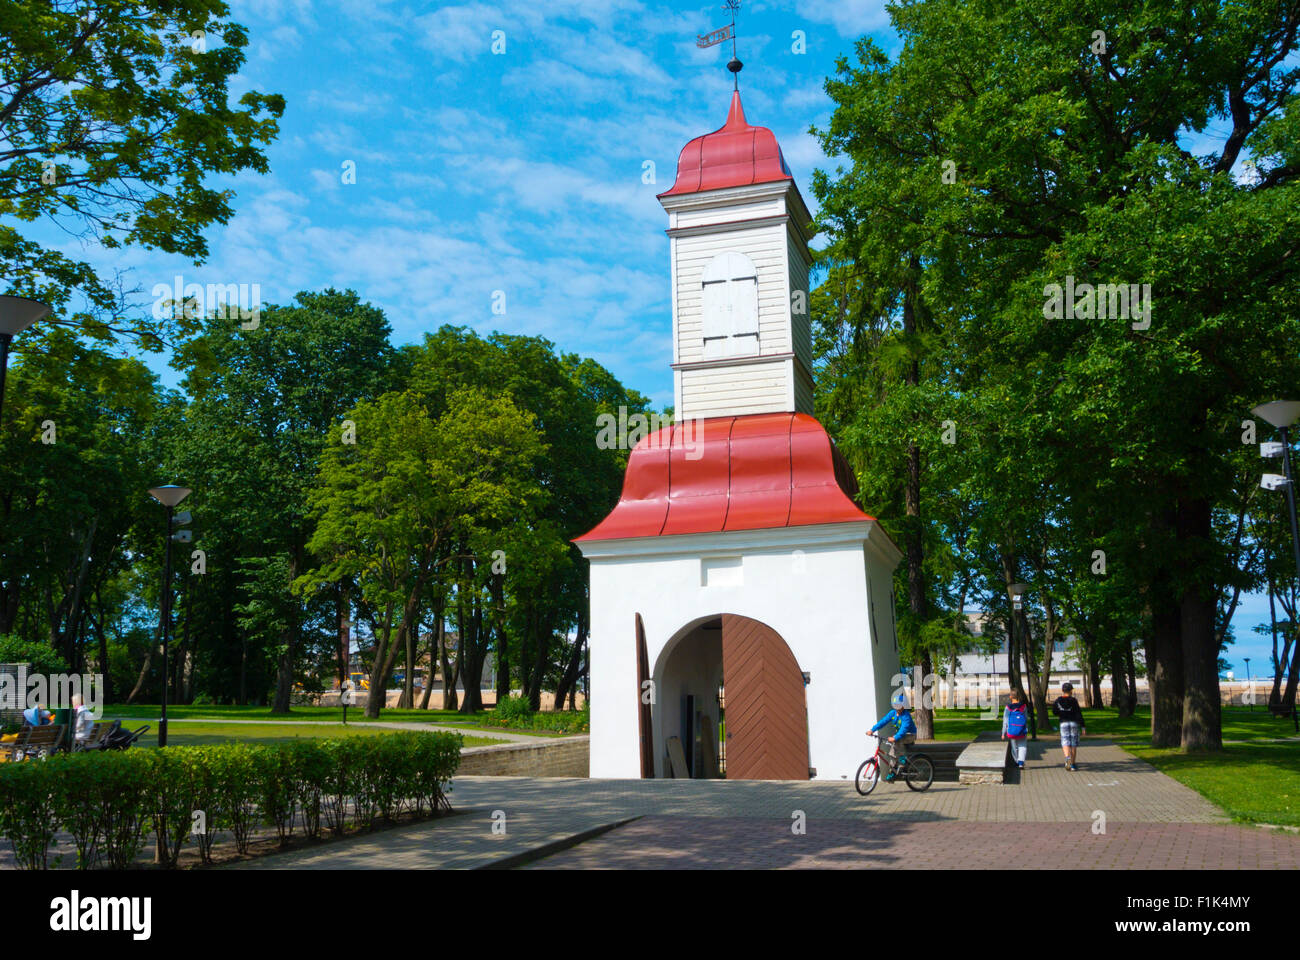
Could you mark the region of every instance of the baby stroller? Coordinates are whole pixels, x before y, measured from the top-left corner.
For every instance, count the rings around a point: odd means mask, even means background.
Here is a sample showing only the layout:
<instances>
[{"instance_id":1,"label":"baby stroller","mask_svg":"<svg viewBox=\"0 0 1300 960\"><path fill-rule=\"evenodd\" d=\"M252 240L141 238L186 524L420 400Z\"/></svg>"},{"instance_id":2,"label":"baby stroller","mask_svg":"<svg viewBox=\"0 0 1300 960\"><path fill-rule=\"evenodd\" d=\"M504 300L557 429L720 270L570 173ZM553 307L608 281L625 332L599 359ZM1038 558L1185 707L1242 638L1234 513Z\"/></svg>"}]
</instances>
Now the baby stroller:
<instances>
[{"instance_id":1,"label":"baby stroller","mask_svg":"<svg viewBox=\"0 0 1300 960\"><path fill-rule=\"evenodd\" d=\"M148 731L150 727L147 723L134 731L123 730L121 726L121 719L113 720L108 729L101 737L98 744L98 750L124 750L134 745L141 736Z\"/></svg>"}]
</instances>

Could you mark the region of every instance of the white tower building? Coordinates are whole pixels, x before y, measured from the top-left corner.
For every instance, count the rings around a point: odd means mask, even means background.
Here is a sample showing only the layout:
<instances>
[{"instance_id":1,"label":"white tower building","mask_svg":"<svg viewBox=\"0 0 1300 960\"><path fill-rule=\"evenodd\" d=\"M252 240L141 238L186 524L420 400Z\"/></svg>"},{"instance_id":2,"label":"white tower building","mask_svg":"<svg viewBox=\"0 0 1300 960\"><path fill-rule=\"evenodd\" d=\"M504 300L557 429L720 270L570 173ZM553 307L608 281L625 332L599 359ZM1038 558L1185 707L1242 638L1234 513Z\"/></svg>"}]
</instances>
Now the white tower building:
<instances>
[{"instance_id":1,"label":"white tower building","mask_svg":"<svg viewBox=\"0 0 1300 960\"><path fill-rule=\"evenodd\" d=\"M631 452L620 502L600 525L576 541L591 566L591 775L595 777L724 776L743 779L851 779L869 749L863 733L885 711L899 666L891 576L901 554L877 523L852 502L858 491L851 471L812 412L811 339L808 309L808 212L770 129L749 125L736 91L725 126L688 143L680 155L675 185L659 198L669 217L676 425L648 436Z\"/></svg>"}]
</instances>

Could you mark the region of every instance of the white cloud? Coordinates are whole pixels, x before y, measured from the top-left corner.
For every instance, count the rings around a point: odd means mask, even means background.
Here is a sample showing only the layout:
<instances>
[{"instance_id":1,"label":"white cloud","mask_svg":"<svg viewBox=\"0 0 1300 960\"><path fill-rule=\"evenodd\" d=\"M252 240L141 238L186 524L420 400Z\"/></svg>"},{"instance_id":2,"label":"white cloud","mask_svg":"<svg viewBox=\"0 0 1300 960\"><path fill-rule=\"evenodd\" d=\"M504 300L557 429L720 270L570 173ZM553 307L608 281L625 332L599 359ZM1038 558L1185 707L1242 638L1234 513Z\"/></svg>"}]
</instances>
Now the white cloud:
<instances>
[{"instance_id":1,"label":"white cloud","mask_svg":"<svg viewBox=\"0 0 1300 960\"><path fill-rule=\"evenodd\" d=\"M885 0L800 0L796 4L797 14L815 22L830 24L844 38L854 38L886 27L890 24Z\"/></svg>"}]
</instances>

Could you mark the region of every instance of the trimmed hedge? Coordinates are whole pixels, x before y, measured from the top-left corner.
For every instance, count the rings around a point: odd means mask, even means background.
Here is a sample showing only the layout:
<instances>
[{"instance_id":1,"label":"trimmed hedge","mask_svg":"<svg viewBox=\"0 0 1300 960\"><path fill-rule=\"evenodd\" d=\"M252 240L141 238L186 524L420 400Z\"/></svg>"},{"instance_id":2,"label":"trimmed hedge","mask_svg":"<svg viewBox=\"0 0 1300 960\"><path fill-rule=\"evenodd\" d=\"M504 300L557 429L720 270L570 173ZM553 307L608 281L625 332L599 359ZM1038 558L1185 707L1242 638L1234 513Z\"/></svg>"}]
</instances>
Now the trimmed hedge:
<instances>
[{"instance_id":1,"label":"trimmed hedge","mask_svg":"<svg viewBox=\"0 0 1300 960\"><path fill-rule=\"evenodd\" d=\"M578 710L531 711L527 698L513 695L501 699L497 706L480 720L484 725L512 729L547 731L575 734L590 732L590 711L587 702Z\"/></svg>"},{"instance_id":2,"label":"trimmed hedge","mask_svg":"<svg viewBox=\"0 0 1300 960\"><path fill-rule=\"evenodd\" d=\"M257 745L242 744L59 754L42 761L0 764L0 835L8 839L20 868L41 870L49 866L50 847L57 830L71 834L80 869L102 866L119 869L131 866L152 834L161 865L174 868L187 840L205 863L211 862L215 833L229 830L241 855L247 852L257 826L270 825L284 846L299 826L307 837L319 838L323 827L338 836L351 826L371 829L409 809L419 814L447 807L445 792L460 761L461 734L401 732L379 736L299 740L285 744Z\"/></svg>"}]
</instances>

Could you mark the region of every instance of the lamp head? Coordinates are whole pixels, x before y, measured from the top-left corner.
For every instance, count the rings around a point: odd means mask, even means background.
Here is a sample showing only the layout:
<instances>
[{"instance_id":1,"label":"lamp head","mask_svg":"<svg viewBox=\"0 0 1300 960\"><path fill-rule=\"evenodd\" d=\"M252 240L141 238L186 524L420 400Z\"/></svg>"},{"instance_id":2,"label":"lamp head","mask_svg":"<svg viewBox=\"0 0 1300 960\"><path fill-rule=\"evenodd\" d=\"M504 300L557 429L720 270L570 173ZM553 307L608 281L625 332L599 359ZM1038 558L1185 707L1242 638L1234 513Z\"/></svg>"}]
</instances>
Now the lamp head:
<instances>
[{"instance_id":1,"label":"lamp head","mask_svg":"<svg viewBox=\"0 0 1300 960\"><path fill-rule=\"evenodd\" d=\"M1279 400L1257 406L1252 409L1252 413L1278 428L1288 428L1300 420L1300 401L1293 401Z\"/></svg>"},{"instance_id":2,"label":"lamp head","mask_svg":"<svg viewBox=\"0 0 1300 960\"><path fill-rule=\"evenodd\" d=\"M15 336L36 321L50 314L52 310L50 306L38 301L16 296L0 296L0 336Z\"/></svg>"},{"instance_id":3,"label":"lamp head","mask_svg":"<svg viewBox=\"0 0 1300 960\"><path fill-rule=\"evenodd\" d=\"M149 493L159 502L168 507L175 507L191 493L191 489L176 485L165 485L149 489Z\"/></svg>"}]
</instances>

